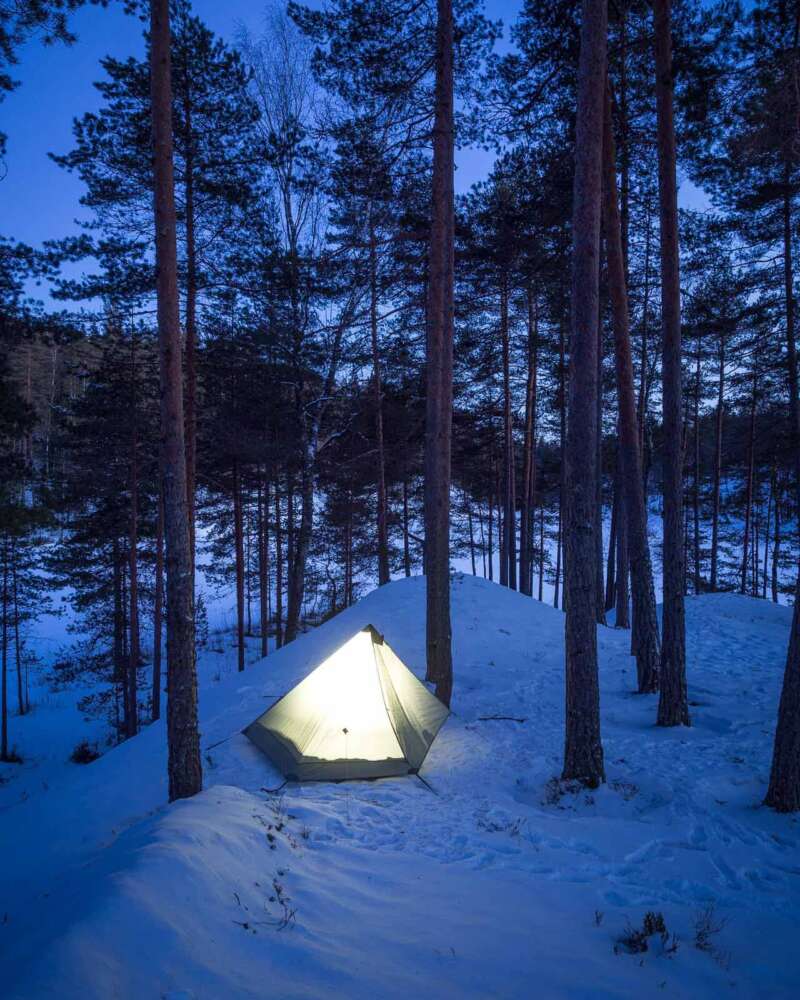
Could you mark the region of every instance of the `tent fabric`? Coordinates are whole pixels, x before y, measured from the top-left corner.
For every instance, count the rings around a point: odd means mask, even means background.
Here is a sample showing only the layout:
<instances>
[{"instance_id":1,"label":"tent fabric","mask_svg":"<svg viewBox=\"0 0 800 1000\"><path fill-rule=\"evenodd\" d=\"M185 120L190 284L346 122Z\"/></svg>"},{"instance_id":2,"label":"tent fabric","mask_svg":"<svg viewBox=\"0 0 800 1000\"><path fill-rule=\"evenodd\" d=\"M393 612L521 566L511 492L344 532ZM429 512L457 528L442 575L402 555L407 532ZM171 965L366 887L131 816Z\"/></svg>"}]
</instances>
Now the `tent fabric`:
<instances>
[{"instance_id":1,"label":"tent fabric","mask_svg":"<svg viewBox=\"0 0 800 1000\"><path fill-rule=\"evenodd\" d=\"M267 755L288 779L301 781L362 779L404 775L418 772L434 739L450 711L412 674L371 624L354 635L304 679L244 730L245 735Z\"/></svg>"}]
</instances>

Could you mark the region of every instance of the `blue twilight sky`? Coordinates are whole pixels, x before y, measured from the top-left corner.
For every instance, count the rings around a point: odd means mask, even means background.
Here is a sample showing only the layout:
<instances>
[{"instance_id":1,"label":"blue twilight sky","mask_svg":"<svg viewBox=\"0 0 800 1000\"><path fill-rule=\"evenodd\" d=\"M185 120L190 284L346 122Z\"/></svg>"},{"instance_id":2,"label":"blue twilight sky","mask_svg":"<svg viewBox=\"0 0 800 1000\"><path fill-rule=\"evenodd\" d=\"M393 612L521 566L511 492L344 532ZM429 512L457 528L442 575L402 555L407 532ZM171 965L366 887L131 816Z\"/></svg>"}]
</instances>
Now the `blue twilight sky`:
<instances>
[{"instance_id":1,"label":"blue twilight sky","mask_svg":"<svg viewBox=\"0 0 800 1000\"><path fill-rule=\"evenodd\" d=\"M21 51L19 65L12 68L12 75L21 85L0 104L0 130L9 134L4 177L0 182L0 234L37 246L45 239L66 235L75 230L74 220L85 216L79 202L83 187L77 178L54 164L48 157L48 152L66 153L72 146L71 124L74 117L99 106L98 95L92 84L103 76L99 61L105 55L120 57L143 53L142 23L122 12L121 5L113 1L107 9L88 7L79 11L70 22L79 39L71 46L57 45L45 47L34 38ZM265 4L260 0L194 0L194 10L219 36L232 41L240 25L257 33L262 25ZM469 151L460 155L459 189L464 189L486 172L492 157L480 151ZM521 0L489 0L487 7L491 17L502 18L507 26L521 6Z\"/></svg>"},{"instance_id":2,"label":"blue twilight sky","mask_svg":"<svg viewBox=\"0 0 800 1000\"><path fill-rule=\"evenodd\" d=\"M78 38L74 46L55 45L46 48L35 38L22 49L19 65L12 68L12 75L21 85L0 104L0 130L9 134L4 176L0 181L0 235L38 246L43 240L67 235L75 231L75 220L87 216L79 204L82 188L81 181L49 160L48 152L65 153L72 145L71 125L73 118L100 105L93 82L103 76L98 60L109 54L119 58L143 53L142 22L123 13L120 4L112 0L108 8L85 7L74 16L71 23ZM219 36L232 41L240 25L256 33L262 28L265 0L194 0L194 10ZM487 174L493 156L480 150L462 150L457 153L457 188L462 191ZM522 0L486 0L487 15L504 22L505 39L498 44L507 46L508 27L519 12ZM701 193L684 184L681 202L697 205L704 200Z\"/></svg>"}]
</instances>

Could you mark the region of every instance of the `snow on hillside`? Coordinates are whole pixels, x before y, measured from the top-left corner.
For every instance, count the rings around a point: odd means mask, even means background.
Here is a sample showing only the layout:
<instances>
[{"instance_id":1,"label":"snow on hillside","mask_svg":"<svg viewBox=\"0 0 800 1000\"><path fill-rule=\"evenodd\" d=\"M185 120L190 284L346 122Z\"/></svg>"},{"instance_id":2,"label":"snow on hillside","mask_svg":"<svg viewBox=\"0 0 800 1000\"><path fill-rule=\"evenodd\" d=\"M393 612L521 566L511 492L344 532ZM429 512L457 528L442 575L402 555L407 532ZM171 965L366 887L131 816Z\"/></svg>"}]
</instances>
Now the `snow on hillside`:
<instances>
[{"instance_id":1,"label":"snow on hillside","mask_svg":"<svg viewBox=\"0 0 800 1000\"><path fill-rule=\"evenodd\" d=\"M654 728L655 698L631 695L635 672L626 633L600 629L602 708L608 784L596 792L557 796L549 781L559 770L563 732L563 616L558 611L479 579L457 576L453 590L455 705L422 770L432 792L414 777L361 783L290 786L277 796L267 792L283 779L238 731L355 631L371 621L410 667L420 674L424 655L424 582L419 578L394 582L264 661L203 688L201 702L206 791L192 800L166 806L164 724L156 724L87 767L64 769L58 781L0 812L0 979L10 998L273 997L458 997L795 997L800 967L795 938L800 911L800 821L758 808L766 783L790 611L733 594L687 600L689 676L694 728L664 731ZM662 912L669 935L649 937L647 952L629 954L614 945L628 924L640 927L646 911ZM719 930L697 940L704 919Z\"/></svg>"}]
</instances>

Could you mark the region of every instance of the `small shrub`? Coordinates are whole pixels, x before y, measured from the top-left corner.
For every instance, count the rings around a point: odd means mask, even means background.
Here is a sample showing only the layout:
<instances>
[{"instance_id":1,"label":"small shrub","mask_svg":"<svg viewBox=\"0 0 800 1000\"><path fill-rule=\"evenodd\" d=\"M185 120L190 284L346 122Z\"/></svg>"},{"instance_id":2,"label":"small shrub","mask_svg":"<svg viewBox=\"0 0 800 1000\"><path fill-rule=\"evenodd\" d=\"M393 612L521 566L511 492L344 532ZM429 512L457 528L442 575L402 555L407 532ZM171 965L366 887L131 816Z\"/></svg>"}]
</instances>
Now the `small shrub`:
<instances>
[{"instance_id":1,"label":"small shrub","mask_svg":"<svg viewBox=\"0 0 800 1000\"><path fill-rule=\"evenodd\" d=\"M90 744L86 739L77 744L70 755L70 759L73 763L80 764L87 764L97 759L101 756L95 744Z\"/></svg>"},{"instance_id":2,"label":"small shrub","mask_svg":"<svg viewBox=\"0 0 800 1000\"><path fill-rule=\"evenodd\" d=\"M645 914L641 928L635 928L628 922L625 929L614 945L614 953L625 952L629 954L640 954L649 951L649 938L657 935L665 947L669 939L669 933L662 913L649 911ZM676 942L672 950L677 947Z\"/></svg>"},{"instance_id":3,"label":"small shrub","mask_svg":"<svg viewBox=\"0 0 800 1000\"><path fill-rule=\"evenodd\" d=\"M695 934L694 943L696 948L708 954L721 966L727 969L730 965L730 954L718 948L713 938L722 931L726 924L726 919L716 915L715 905L712 901L696 913L694 924Z\"/></svg>"}]
</instances>

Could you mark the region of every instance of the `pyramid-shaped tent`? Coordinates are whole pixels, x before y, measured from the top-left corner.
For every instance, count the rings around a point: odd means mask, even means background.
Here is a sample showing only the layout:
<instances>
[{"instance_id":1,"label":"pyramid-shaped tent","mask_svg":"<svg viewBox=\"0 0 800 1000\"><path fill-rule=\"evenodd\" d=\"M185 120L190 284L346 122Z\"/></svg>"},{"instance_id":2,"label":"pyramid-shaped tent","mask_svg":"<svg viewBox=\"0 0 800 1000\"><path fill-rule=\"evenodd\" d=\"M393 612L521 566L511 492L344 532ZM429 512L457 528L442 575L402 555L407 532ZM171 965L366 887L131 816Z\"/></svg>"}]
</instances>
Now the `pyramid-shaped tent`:
<instances>
[{"instance_id":1,"label":"pyramid-shaped tent","mask_svg":"<svg viewBox=\"0 0 800 1000\"><path fill-rule=\"evenodd\" d=\"M363 779L417 773L437 733L449 714L447 708L412 674L373 627L368 626L348 640L309 675L243 731L251 741L266 753L288 779L301 781Z\"/></svg>"}]
</instances>

